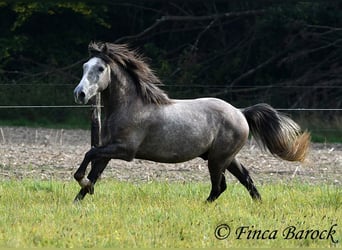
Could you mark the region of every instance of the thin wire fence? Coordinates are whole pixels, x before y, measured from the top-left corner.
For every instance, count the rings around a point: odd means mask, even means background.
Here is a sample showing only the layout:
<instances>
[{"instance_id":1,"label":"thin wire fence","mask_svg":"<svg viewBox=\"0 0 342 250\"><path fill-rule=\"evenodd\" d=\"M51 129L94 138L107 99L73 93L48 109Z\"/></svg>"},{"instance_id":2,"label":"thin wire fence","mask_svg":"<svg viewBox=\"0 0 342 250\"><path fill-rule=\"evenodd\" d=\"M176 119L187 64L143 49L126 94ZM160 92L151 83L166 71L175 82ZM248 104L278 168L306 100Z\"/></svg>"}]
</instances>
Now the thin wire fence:
<instances>
[{"instance_id":1,"label":"thin wire fence","mask_svg":"<svg viewBox=\"0 0 342 250\"><path fill-rule=\"evenodd\" d=\"M192 84L185 84L163 85L160 87L171 93L170 97L179 99L188 98L195 98L209 96L216 92L216 97L226 100L235 106L241 108L253 105L257 103L264 102L269 104L279 111L287 113L302 121L307 121L304 125L309 127L311 131L320 132L333 132L337 134L337 137L342 137L341 131L342 123L341 104L342 106L342 85L338 86L321 85L289 85L279 86L279 84L270 84L256 85L245 83L247 84L230 86L217 84L206 85ZM56 117L56 122L62 123L71 119L76 120L80 117L85 121L89 121L89 111L96 106L92 105L78 105L74 104L73 90L76 85L60 83L54 84L35 83L22 84L8 83L0 83L0 120L26 119L40 122L39 119L50 119ZM316 90L315 95L318 95L313 103L303 102L294 103L298 98L297 94L307 92L311 95L312 90ZM327 96L322 96L326 99L333 100L328 103L321 100L319 95L326 91L328 91ZM289 95L292 99L288 100ZM297 90L306 90L301 92Z\"/></svg>"}]
</instances>

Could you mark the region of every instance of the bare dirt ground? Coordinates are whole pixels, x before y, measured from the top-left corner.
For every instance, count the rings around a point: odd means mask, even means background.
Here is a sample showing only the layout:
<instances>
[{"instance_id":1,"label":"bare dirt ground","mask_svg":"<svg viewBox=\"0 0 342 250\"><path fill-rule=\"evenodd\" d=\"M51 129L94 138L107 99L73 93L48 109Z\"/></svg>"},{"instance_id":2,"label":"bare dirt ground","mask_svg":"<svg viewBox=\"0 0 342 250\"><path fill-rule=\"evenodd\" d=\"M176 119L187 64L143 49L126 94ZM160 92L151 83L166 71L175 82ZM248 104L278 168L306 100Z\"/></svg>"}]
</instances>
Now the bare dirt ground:
<instances>
[{"instance_id":1,"label":"bare dirt ground","mask_svg":"<svg viewBox=\"0 0 342 250\"><path fill-rule=\"evenodd\" d=\"M90 148L90 131L84 130L40 129L20 127L0 127L0 179L15 179L30 178L37 179L72 180L72 176L83 158L84 153ZM250 172L256 183L273 182L281 181L286 182L293 179L310 183L322 183L338 185L342 185L342 144L312 144L311 149L306 162L301 164L280 160L261 150L253 141L249 141L239 154L238 158ZM112 178L127 181L187 181L203 181L210 182L206 162L199 158L187 162L176 164L165 164L139 160L128 162L112 159L101 178ZM237 181L227 172L226 176L229 181Z\"/></svg>"}]
</instances>

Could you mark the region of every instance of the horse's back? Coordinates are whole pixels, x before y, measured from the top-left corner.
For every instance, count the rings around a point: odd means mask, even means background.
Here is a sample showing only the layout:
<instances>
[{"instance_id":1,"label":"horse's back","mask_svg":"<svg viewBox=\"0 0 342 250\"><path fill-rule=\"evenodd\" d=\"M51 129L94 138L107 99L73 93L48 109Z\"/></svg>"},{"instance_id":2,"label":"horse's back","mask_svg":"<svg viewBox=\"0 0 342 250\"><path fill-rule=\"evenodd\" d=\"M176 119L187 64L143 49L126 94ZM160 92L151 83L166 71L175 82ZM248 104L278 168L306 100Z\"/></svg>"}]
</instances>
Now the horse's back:
<instances>
[{"instance_id":1,"label":"horse's back","mask_svg":"<svg viewBox=\"0 0 342 250\"><path fill-rule=\"evenodd\" d=\"M219 122L223 130L231 130L231 132L237 130L242 130L248 134L248 125L244 115L241 110L235 107L229 103L221 99L215 98L201 98L197 99L189 100L189 102L194 109L200 109L201 106L207 114L210 114L215 122ZM182 102L182 100L179 101Z\"/></svg>"}]
</instances>

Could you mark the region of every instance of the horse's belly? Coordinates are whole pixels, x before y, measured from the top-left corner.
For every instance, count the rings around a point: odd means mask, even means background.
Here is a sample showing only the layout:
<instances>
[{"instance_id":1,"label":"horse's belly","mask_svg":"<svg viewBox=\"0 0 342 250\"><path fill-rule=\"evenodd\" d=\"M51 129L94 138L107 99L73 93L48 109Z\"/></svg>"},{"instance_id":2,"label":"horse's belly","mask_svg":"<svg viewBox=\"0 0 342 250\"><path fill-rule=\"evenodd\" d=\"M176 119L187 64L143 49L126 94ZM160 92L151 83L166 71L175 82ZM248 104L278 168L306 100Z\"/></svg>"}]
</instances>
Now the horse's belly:
<instances>
[{"instance_id":1,"label":"horse's belly","mask_svg":"<svg viewBox=\"0 0 342 250\"><path fill-rule=\"evenodd\" d=\"M193 138L189 135L179 135L175 133L173 136L163 136L151 138L147 138L141 145L136 155L136 158L166 163L175 163L187 161L193 159L202 155L206 153L210 147L212 140L212 136L203 134L199 137Z\"/></svg>"},{"instance_id":2,"label":"horse's belly","mask_svg":"<svg viewBox=\"0 0 342 250\"><path fill-rule=\"evenodd\" d=\"M166 154L162 152L139 152L137 153L135 158L139 159L148 160L156 162L167 163L178 163L188 161L202 155L201 153L195 153L195 155L192 151L191 154L184 154L183 152L179 152L173 151L174 152L169 152Z\"/></svg>"}]
</instances>

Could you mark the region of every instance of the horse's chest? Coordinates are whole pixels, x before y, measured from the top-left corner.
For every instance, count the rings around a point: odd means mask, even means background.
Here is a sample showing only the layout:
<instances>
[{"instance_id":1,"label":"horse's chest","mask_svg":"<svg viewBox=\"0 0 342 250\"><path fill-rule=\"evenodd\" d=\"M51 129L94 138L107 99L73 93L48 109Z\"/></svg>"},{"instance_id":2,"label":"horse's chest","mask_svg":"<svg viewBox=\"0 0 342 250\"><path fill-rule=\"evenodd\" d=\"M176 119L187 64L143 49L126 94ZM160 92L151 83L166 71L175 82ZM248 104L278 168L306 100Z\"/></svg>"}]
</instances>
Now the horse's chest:
<instances>
[{"instance_id":1,"label":"horse's chest","mask_svg":"<svg viewBox=\"0 0 342 250\"><path fill-rule=\"evenodd\" d=\"M104 145L111 144L115 141L120 140L120 141L129 139L131 132L130 125L126 124L119 124L119 122L115 121L110 123L105 123L102 129L102 134L101 132L102 140Z\"/></svg>"}]
</instances>

